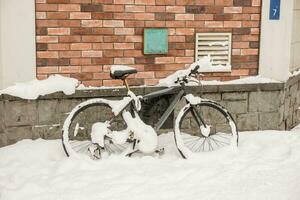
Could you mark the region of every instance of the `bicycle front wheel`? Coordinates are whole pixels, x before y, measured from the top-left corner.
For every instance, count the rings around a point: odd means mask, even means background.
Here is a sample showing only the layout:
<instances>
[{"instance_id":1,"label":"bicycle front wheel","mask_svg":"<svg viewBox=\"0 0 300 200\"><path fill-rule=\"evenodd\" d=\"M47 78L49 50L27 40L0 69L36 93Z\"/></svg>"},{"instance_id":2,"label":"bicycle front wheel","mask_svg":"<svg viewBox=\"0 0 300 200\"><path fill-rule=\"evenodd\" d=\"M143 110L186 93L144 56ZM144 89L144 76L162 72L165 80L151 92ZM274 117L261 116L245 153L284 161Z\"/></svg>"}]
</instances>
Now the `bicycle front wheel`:
<instances>
[{"instance_id":1,"label":"bicycle front wheel","mask_svg":"<svg viewBox=\"0 0 300 200\"><path fill-rule=\"evenodd\" d=\"M117 116L113 112L108 100L102 99L91 99L83 102L77 105L69 114L64 123L62 133L62 139L63 147L67 156L76 156L85 155L90 157L93 159L99 159L104 152L110 154L117 153L121 153L130 145L126 142L121 144L117 144L106 138L104 142L104 148L99 148L96 144L92 142L91 134L93 125L101 123L109 123L108 127L110 131L117 131L120 133L126 129L127 125L123 119L121 115Z\"/></svg>"},{"instance_id":2,"label":"bicycle front wheel","mask_svg":"<svg viewBox=\"0 0 300 200\"><path fill-rule=\"evenodd\" d=\"M238 133L236 125L231 115L227 110L217 103L212 101L206 100L202 100L196 104L188 104L184 107L180 111L176 120L175 125L174 134L177 147L179 151L183 158L187 158L191 153L206 152L216 150L226 146L238 144Z\"/></svg>"}]
</instances>

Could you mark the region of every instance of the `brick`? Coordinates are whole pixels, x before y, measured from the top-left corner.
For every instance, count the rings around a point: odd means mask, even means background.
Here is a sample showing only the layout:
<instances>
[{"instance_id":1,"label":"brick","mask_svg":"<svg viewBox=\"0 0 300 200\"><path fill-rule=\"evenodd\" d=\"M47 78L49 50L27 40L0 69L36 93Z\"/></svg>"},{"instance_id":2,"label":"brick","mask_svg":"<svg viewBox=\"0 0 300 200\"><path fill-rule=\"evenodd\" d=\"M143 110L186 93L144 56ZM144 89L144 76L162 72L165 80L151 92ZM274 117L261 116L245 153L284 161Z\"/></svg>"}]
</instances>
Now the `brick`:
<instances>
[{"instance_id":1,"label":"brick","mask_svg":"<svg viewBox=\"0 0 300 200\"><path fill-rule=\"evenodd\" d=\"M113 13L104 13L92 12L92 19L112 19L113 17Z\"/></svg>"},{"instance_id":2,"label":"brick","mask_svg":"<svg viewBox=\"0 0 300 200\"><path fill-rule=\"evenodd\" d=\"M156 5L175 5L176 3L176 1L174 0L156 0Z\"/></svg>"},{"instance_id":3,"label":"brick","mask_svg":"<svg viewBox=\"0 0 300 200\"><path fill-rule=\"evenodd\" d=\"M71 47L71 50L90 50L92 47L91 43L72 43L70 47Z\"/></svg>"},{"instance_id":4,"label":"brick","mask_svg":"<svg viewBox=\"0 0 300 200\"><path fill-rule=\"evenodd\" d=\"M126 4L124 5L130 4L134 4L134 0L114 0L114 4Z\"/></svg>"},{"instance_id":5,"label":"brick","mask_svg":"<svg viewBox=\"0 0 300 200\"><path fill-rule=\"evenodd\" d=\"M106 73L100 72L102 73L93 73L93 79L103 79L101 80L106 79L110 79L110 73Z\"/></svg>"},{"instance_id":6,"label":"brick","mask_svg":"<svg viewBox=\"0 0 300 200\"><path fill-rule=\"evenodd\" d=\"M219 21L205 21L205 27L210 27L214 28L219 27L223 27L223 22Z\"/></svg>"},{"instance_id":7,"label":"brick","mask_svg":"<svg viewBox=\"0 0 300 200\"><path fill-rule=\"evenodd\" d=\"M48 49L48 45L45 43L36 43L36 50L39 51L44 51Z\"/></svg>"},{"instance_id":8,"label":"brick","mask_svg":"<svg viewBox=\"0 0 300 200\"><path fill-rule=\"evenodd\" d=\"M166 11L166 7L164 6L147 6L146 8L146 12L153 13L161 13Z\"/></svg>"},{"instance_id":9,"label":"brick","mask_svg":"<svg viewBox=\"0 0 300 200\"><path fill-rule=\"evenodd\" d=\"M261 6L261 0L252 0L252 6Z\"/></svg>"},{"instance_id":10,"label":"brick","mask_svg":"<svg viewBox=\"0 0 300 200\"><path fill-rule=\"evenodd\" d=\"M143 41L143 37L141 36L135 35L129 36L129 35L125 37L125 42L142 42Z\"/></svg>"},{"instance_id":11,"label":"brick","mask_svg":"<svg viewBox=\"0 0 300 200\"><path fill-rule=\"evenodd\" d=\"M113 64L113 59L111 58L92 58L92 63L93 65L100 64Z\"/></svg>"},{"instance_id":12,"label":"brick","mask_svg":"<svg viewBox=\"0 0 300 200\"><path fill-rule=\"evenodd\" d=\"M47 19L67 19L68 17L68 13L66 12L47 12Z\"/></svg>"},{"instance_id":13,"label":"brick","mask_svg":"<svg viewBox=\"0 0 300 200\"><path fill-rule=\"evenodd\" d=\"M115 35L134 35L134 28L115 28L114 31Z\"/></svg>"},{"instance_id":14,"label":"brick","mask_svg":"<svg viewBox=\"0 0 300 200\"><path fill-rule=\"evenodd\" d=\"M97 65L93 66L89 65L90 66L82 66L82 72L98 72L102 71L102 66Z\"/></svg>"},{"instance_id":15,"label":"brick","mask_svg":"<svg viewBox=\"0 0 300 200\"><path fill-rule=\"evenodd\" d=\"M114 19L134 19L134 15L135 17L134 13L114 13Z\"/></svg>"},{"instance_id":16,"label":"brick","mask_svg":"<svg viewBox=\"0 0 300 200\"><path fill-rule=\"evenodd\" d=\"M57 27L59 25L58 20L36 20L36 25L39 27Z\"/></svg>"},{"instance_id":17,"label":"brick","mask_svg":"<svg viewBox=\"0 0 300 200\"><path fill-rule=\"evenodd\" d=\"M36 19L46 19L46 12L36 12Z\"/></svg>"},{"instance_id":18,"label":"brick","mask_svg":"<svg viewBox=\"0 0 300 200\"><path fill-rule=\"evenodd\" d=\"M138 72L135 76L135 78L156 78L154 76L154 72Z\"/></svg>"},{"instance_id":19,"label":"brick","mask_svg":"<svg viewBox=\"0 0 300 200\"><path fill-rule=\"evenodd\" d=\"M230 14L226 13L227 14L218 14L214 15L214 18L213 19L217 21L227 21L232 20L233 16L234 15Z\"/></svg>"},{"instance_id":20,"label":"brick","mask_svg":"<svg viewBox=\"0 0 300 200\"><path fill-rule=\"evenodd\" d=\"M65 43L80 42L81 40L80 36L59 36L59 42L64 43Z\"/></svg>"},{"instance_id":21,"label":"brick","mask_svg":"<svg viewBox=\"0 0 300 200\"><path fill-rule=\"evenodd\" d=\"M135 20L154 20L155 19L155 15L152 13L135 13L134 16Z\"/></svg>"},{"instance_id":22,"label":"brick","mask_svg":"<svg viewBox=\"0 0 300 200\"><path fill-rule=\"evenodd\" d=\"M145 85L153 86L158 84L159 83L159 79L144 79Z\"/></svg>"},{"instance_id":23,"label":"brick","mask_svg":"<svg viewBox=\"0 0 300 200\"><path fill-rule=\"evenodd\" d=\"M190 28L176 28L176 35L193 35L195 31L194 29Z\"/></svg>"},{"instance_id":24,"label":"brick","mask_svg":"<svg viewBox=\"0 0 300 200\"><path fill-rule=\"evenodd\" d=\"M113 33L113 28L93 28L92 34L93 32L93 34L102 35L112 35Z\"/></svg>"},{"instance_id":25,"label":"brick","mask_svg":"<svg viewBox=\"0 0 300 200\"><path fill-rule=\"evenodd\" d=\"M155 63L159 64L168 63L173 63L174 61L174 57L156 57L155 59Z\"/></svg>"},{"instance_id":26,"label":"brick","mask_svg":"<svg viewBox=\"0 0 300 200\"><path fill-rule=\"evenodd\" d=\"M130 5L126 5L125 8L125 12L145 12L145 6Z\"/></svg>"},{"instance_id":27,"label":"brick","mask_svg":"<svg viewBox=\"0 0 300 200\"><path fill-rule=\"evenodd\" d=\"M83 12L102 12L103 10L103 8L101 4L96 5L94 4L81 4L81 8L80 11Z\"/></svg>"},{"instance_id":28,"label":"brick","mask_svg":"<svg viewBox=\"0 0 300 200\"><path fill-rule=\"evenodd\" d=\"M93 43L93 49L101 50L108 49L113 49L113 43Z\"/></svg>"},{"instance_id":29,"label":"brick","mask_svg":"<svg viewBox=\"0 0 300 200\"><path fill-rule=\"evenodd\" d=\"M242 26L242 22L238 21L224 21L224 27L234 28L238 28Z\"/></svg>"},{"instance_id":30,"label":"brick","mask_svg":"<svg viewBox=\"0 0 300 200\"><path fill-rule=\"evenodd\" d=\"M192 57L176 57L175 59L175 63L193 63L194 62L194 58Z\"/></svg>"},{"instance_id":31,"label":"brick","mask_svg":"<svg viewBox=\"0 0 300 200\"><path fill-rule=\"evenodd\" d=\"M121 50L107 50L103 51L103 56L106 57L118 57L123 56L123 51Z\"/></svg>"},{"instance_id":32,"label":"brick","mask_svg":"<svg viewBox=\"0 0 300 200\"><path fill-rule=\"evenodd\" d=\"M91 19L91 13L85 12L71 12L70 15L70 19Z\"/></svg>"},{"instance_id":33,"label":"brick","mask_svg":"<svg viewBox=\"0 0 300 200\"><path fill-rule=\"evenodd\" d=\"M91 63L91 58L71 58L70 60L70 64L73 65L90 65Z\"/></svg>"},{"instance_id":34,"label":"brick","mask_svg":"<svg viewBox=\"0 0 300 200\"><path fill-rule=\"evenodd\" d=\"M195 14L194 16L195 20L201 20L199 21L205 20L209 20L207 21L211 20L214 20L214 16L216 15L213 14Z\"/></svg>"},{"instance_id":35,"label":"brick","mask_svg":"<svg viewBox=\"0 0 300 200\"><path fill-rule=\"evenodd\" d=\"M259 7L243 7L243 13L248 13L253 14L257 13L258 15L261 11L261 8Z\"/></svg>"},{"instance_id":36,"label":"brick","mask_svg":"<svg viewBox=\"0 0 300 200\"><path fill-rule=\"evenodd\" d=\"M255 20L259 21L260 19L260 14L251 14L251 20L254 20L257 21Z\"/></svg>"},{"instance_id":37,"label":"brick","mask_svg":"<svg viewBox=\"0 0 300 200\"><path fill-rule=\"evenodd\" d=\"M96 35L98 36L88 35L83 35L81 38L82 42L103 42L103 36L100 36Z\"/></svg>"},{"instance_id":38,"label":"brick","mask_svg":"<svg viewBox=\"0 0 300 200\"><path fill-rule=\"evenodd\" d=\"M102 57L103 52L101 51L82 51L82 57Z\"/></svg>"},{"instance_id":39,"label":"brick","mask_svg":"<svg viewBox=\"0 0 300 200\"><path fill-rule=\"evenodd\" d=\"M143 56L143 55L142 51L138 50L127 50L125 51L124 52L124 56L129 57L139 57Z\"/></svg>"},{"instance_id":40,"label":"brick","mask_svg":"<svg viewBox=\"0 0 300 200\"><path fill-rule=\"evenodd\" d=\"M36 27L36 35L40 36L43 35L48 35L47 27Z\"/></svg>"},{"instance_id":41,"label":"brick","mask_svg":"<svg viewBox=\"0 0 300 200\"><path fill-rule=\"evenodd\" d=\"M80 11L80 5L78 4L59 4L58 9L60 11Z\"/></svg>"},{"instance_id":42,"label":"brick","mask_svg":"<svg viewBox=\"0 0 300 200\"><path fill-rule=\"evenodd\" d=\"M166 12L177 13L185 13L185 6L166 6Z\"/></svg>"},{"instance_id":43,"label":"brick","mask_svg":"<svg viewBox=\"0 0 300 200\"><path fill-rule=\"evenodd\" d=\"M103 86L122 86L123 84L124 83L120 80L103 80Z\"/></svg>"},{"instance_id":44,"label":"brick","mask_svg":"<svg viewBox=\"0 0 300 200\"><path fill-rule=\"evenodd\" d=\"M103 27L124 27L124 21L120 20L103 20Z\"/></svg>"},{"instance_id":45,"label":"brick","mask_svg":"<svg viewBox=\"0 0 300 200\"><path fill-rule=\"evenodd\" d=\"M142 5L155 5L155 0L135 0L135 4Z\"/></svg>"},{"instance_id":46,"label":"brick","mask_svg":"<svg viewBox=\"0 0 300 200\"><path fill-rule=\"evenodd\" d=\"M232 45L233 48L243 49L244 48L249 48L249 42L233 42Z\"/></svg>"},{"instance_id":47,"label":"brick","mask_svg":"<svg viewBox=\"0 0 300 200\"><path fill-rule=\"evenodd\" d=\"M166 27L185 27L185 21L167 21L166 23Z\"/></svg>"},{"instance_id":48,"label":"brick","mask_svg":"<svg viewBox=\"0 0 300 200\"><path fill-rule=\"evenodd\" d=\"M169 20L167 21L171 20L175 20L175 14L171 13L156 13L155 16L155 20Z\"/></svg>"},{"instance_id":49,"label":"brick","mask_svg":"<svg viewBox=\"0 0 300 200\"><path fill-rule=\"evenodd\" d=\"M48 35L69 35L70 33L70 28L48 28Z\"/></svg>"},{"instance_id":50,"label":"brick","mask_svg":"<svg viewBox=\"0 0 300 200\"><path fill-rule=\"evenodd\" d=\"M204 21L186 21L186 27L191 28L189 27L199 28L204 27Z\"/></svg>"},{"instance_id":51,"label":"brick","mask_svg":"<svg viewBox=\"0 0 300 200\"><path fill-rule=\"evenodd\" d=\"M37 42L40 43L57 43L58 41L58 37L56 36L37 36L36 39L37 37Z\"/></svg>"},{"instance_id":52,"label":"brick","mask_svg":"<svg viewBox=\"0 0 300 200\"><path fill-rule=\"evenodd\" d=\"M233 0L233 6L243 6L241 7L247 6L251 6L252 2L252 0Z\"/></svg>"},{"instance_id":53,"label":"brick","mask_svg":"<svg viewBox=\"0 0 300 200\"><path fill-rule=\"evenodd\" d=\"M60 51L59 54L60 57L63 58L68 58L81 57L81 52L79 51Z\"/></svg>"},{"instance_id":54,"label":"brick","mask_svg":"<svg viewBox=\"0 0 300 200\"><path fill-rule=\"evenodd\" d=\"M176 14L175 16L175 20L194 20L194 15L192 14Z\"/></svg>"},{"instance_id":55,"label":"brick","mask_svg":"<svg viewBox=\"0 0 300 200\"><path fill-rule=\"evenodd\" d=\"M143 21L125 21L125 27L144 27L145 26L145 22Z\"/></svg>"},{"instance_id":56,"label":"brick","mask_svg":"<svg viewBox=\"0 0 300 200\"><path fill-rule=\"evenodd\" d=\"M158 78L164 78L174 73L174 71L156 71L155 73L155 77Z\"/></svg>"},{"instance_id":57,"label":"brick","mask_svg":"<svg viewBox=\"0 0 300 200\"><path fill-rule=\"evenodd\" d=\"M83 20L81 21L82 27L102 27L102 20Z\"/></svg>"},{"instance_id":58,"label":"brick","mask_svg":"<svg viewBox=\"0 0 300 200\"><path fill-rule=\"evenodd\" d=\"M241 55L258 55L258 49L242 49L241 51Z\"/></svg>"},{"instance_id":59,"label":"brick","mask_svg":"<svg viewBox=\"0 0 300 200\"><path fill-rule=\"evenodd\" d=\"M224 13L242 13L243 9L242 7L224 7Z\"/></svg>"},{"instance_id":60,"label":"brick","mask_svg":"<svg viewBox=\"0 0 300 200\"><path fill-rule=\"evenodd\" d=\"M93 78L93 74L91 73L73 73L75 74L71 74L70 77L80 80L80 81L85 80L91 80Z\"/></svg>"},{"instance_id":61,"label":"brick","mask_svg":"<svg viewBox=\"0 0 300 200\"><path fill-rule=\"evenodd\" d=\"M36 11L57 11L58 9L58 5L54 4L36 4L35 7Z\"/></svg>"},{"instance_id":62,"label":"brick","mask_svg":"<svg viewBox=\"0 0 300 200\"><path fill-rule=\"evenodd\" d=\"M81 71L81 67L79 66L63 66L59 67L59 72L64 73L80 73Z\"/></svg>"},{"instance_id":63,"label":"brick","mask_svg":"<svg viewBox=\"0 0 300 200\"><path fill-rule=\"evenodd\" d=\"M134 64L134 58L114 58L114 64Z\"/></svg>"},{"instance_id":64,"label":"brick","mask_svg":"<svg viewBox=\"0 0 300 200\"><path fill-rule=\"evenodd\" d=\"M259 27L260 23L259 21L243 21L242 24L243 27Z\"/></svg>"},{"instance_id":65,"label":"brick","mask_svg":"<svg viewBox=\"0 0 300 200\"><path fill-rule=\"evenodd\" d=\"M248 69L232 69L231 74L233 76L243 76L244 74L244 76L248 75L249 71Z\"/></svg>"},{"instance_id":66,"label":"brick","mask_svg":"<svg viewBox=\"0 0 300 200\"><path fill-rule=\"evenodd\" d=\"M232 6L233 4L233 0L215 0L215 5L218 6Z\"/></svg>"},{"instance_id":67,"label":"brick","mask_svg":"<svg viewBox=\"0 0 300 200\"><path fill-rule=\"evenodd\" d=\"M65 44L62 43L58 44L48 44L48 50L69 50L69 44Z\"/></svg>"},{"instance_id":68,"label":"brick","mask_svg":"<svg viewBox=\"0 0 300 200\"><path fill-rule=\"evenodd\" d=\"M124 5L103 5L103 11L106 12L124 12Z\"/></svg>"},{"instance_id":69,"label":"brick","mask_svg":"<svg viewBox=\"0 0 300 200\"><path fill-rule=\"evenodd\" d=\"M186 13L199 14L205 13L205 10L206 12L205 6L193 5L189 5L187 6L186 7Z\"/></svg>"},{"instance_id":70,"label":"brick","mask_svg":"<svg viewBox=\"0 0 300 200\"><path fill-rule=\"evenodd\" d=\"M66 58L51 58L49 59L48 57L47 62L47 64L50 66L55 66L59 65L60 66L69 65L70 63L70 59Z\"/></svg>"},{"instance_id":71,"label":"brick","mask_svg":"<svg viewBox=\"0 0 300 200\"><path fill-rule=\"evenodd\" d=\"M59 20L58 23L59 26L62 27L80 27L81 23L80 20Z\"/></svg>"},{"instance_id":72,"label":"brick","mask_svg":"<svg viewBox=\"0 0 300 200\"><path fill-rule=\"evenodd\" d=\"M40 58L58 58L58 52L56 51L37 51L37 57Z\"/></svg>"},{"instance_id":73,"label":"brick","mask_svg":"<svg viewBox=\"0 0 300 200\"><path fill-rule=\"evenodd\" d=\"M70 0L70 3L75 3L86 4L91 3L92 0Z\"/></svg>"},{"instance_id":74,"label":"brick","mask_svg":"<svg viewBox=\"0 0 300 200\"><path fill-rule=\"evenodd\" d=\"M166 21L146 21L145 26L146 27L164 27L166 23Z\"/></svg>"},{"instance_id":75,"label":"brick","mask_svg":"<svg viewBox=\"0 0 300 200\"><path fill-rule=\"evenodd\" d=\"M134 44L132 43L114 43L114 48L117 49L134 49Z\"/></svg>"},{"instance_id":76,"label":"brick","mask_svg":"<svg viewBox=\"0 0 300 200\"><path fill-rule=\"evenodd\" d=\"M169 36L168 40L170 41L168 42L185 42L185 36Z\"/></svg>"},{"instance_id":77,"label":"brick","mask_svg":"<svg viewBox=\"0 0 300 200\"><path fill-rule=\"evenodd\" d=\"M36 0L35 3L37 4L41 4L46 3L46 0Z\"/></svg>"},{"instance_id":78,"label":"brick","mask_svg":"<svg viewBox=\"0 0 300 200\"><path fill-rule=\"evenodd\" d=\"M82 81L82 84L86 85L84 86L89 86L98 87L102 86L102 81L96 80L91 80L87 81Z\"/></svg>"},{"instance_id":79,"label":"brick","mask_svg":"<svg viewBox=\"0 0 300 200\"><path fill-rule=\"evenodd\" d=\"M48 5L50 3L60 4L58 3L70 3L70 0L47 0Z\"/></svg>"},{"instance_id":80,"label":"brick","mask_svg":"<svg viewBox=\"0 0 300 200\"><path fill-rule=\"evenodd\" d=\"M58 73L58 67L53 67L54 66L50 67L37 67L37 73L40 74L49 74Z\"/></svg>"},{"instance_id":81,"label":"brick","mask_svg":"<svg viewBox=\"0 0 300 200\"><path fill-rule=\"evenodd\" d=\"M73 35L88 35L92 34L92 29L90 28L84 27L82 28L71 28L71 30L70 34Z\"/></svg>"}]
</instances>

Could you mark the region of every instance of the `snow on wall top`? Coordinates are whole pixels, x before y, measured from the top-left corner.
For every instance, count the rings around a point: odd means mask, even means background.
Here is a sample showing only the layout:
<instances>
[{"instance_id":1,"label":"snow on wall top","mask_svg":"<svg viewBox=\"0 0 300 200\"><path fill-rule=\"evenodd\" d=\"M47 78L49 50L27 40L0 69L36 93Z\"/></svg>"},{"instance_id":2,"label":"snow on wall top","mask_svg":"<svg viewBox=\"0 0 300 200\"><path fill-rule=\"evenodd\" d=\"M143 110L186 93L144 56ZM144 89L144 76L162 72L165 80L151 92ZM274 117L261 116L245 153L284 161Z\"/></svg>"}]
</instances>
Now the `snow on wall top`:
<instances>
[{"instance_id":1,"label":"snow on wall top","mask_svg":"<svg viewBox=\"0 0 300 200\"><path fill-rule=\"evenodd\" d=\"M27 82L21 83L17 83L14 85L2 90L0 90L0 95L3 94L7 94L25 99L36 99L41 95L45 95L61 91L65 93L63 94L70 95L74 93L76 88L79 83L77 79L72 78L64 77L60 75L54 75L47 78L49 79L43 80L35 80L37 79Z\"/></svg>"}]
</instances>

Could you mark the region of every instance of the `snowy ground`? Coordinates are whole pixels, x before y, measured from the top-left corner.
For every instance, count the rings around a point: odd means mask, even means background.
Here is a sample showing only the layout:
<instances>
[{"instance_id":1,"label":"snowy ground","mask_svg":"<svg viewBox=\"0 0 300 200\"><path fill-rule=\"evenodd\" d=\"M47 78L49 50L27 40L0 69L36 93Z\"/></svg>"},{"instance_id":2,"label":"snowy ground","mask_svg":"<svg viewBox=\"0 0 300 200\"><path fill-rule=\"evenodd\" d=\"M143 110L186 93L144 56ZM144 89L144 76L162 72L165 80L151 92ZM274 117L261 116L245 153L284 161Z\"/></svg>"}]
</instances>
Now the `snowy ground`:
<instances>
[{"instance_id":1,"label":"snowy ground","mask_svg":"<svg viewBox=\"0 0 300 200\"><path fill-rule=\"evenodd\" d=\"M189 160L184 160L180 158L175 149L174 144L166 141L173 141L173 136L164 134L160 138L160 142L166 145L166 152L161 158L148 156L131 158L112 157L99 161L76 160L65 156L60 141L47 141L39 139L35 141L25 140L13 145L0 149L0 200L7 200L81 200L108 199L137 200L184 199L193 200L197 199L224 200L300 200L300 128L289 132L270 131L241 133L240 140L240 145L238 149L227 149L217 152L200 154Z\"/></svg>"}]
</instances>

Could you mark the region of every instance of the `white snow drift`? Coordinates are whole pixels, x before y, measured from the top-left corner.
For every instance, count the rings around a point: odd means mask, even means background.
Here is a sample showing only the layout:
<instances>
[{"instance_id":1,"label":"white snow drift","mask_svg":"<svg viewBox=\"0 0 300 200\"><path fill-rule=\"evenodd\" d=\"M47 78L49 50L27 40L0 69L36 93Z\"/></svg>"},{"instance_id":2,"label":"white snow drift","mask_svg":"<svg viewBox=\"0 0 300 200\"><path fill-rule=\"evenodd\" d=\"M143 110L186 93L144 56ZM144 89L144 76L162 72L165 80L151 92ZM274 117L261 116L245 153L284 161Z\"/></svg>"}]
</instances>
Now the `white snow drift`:
<instances>
[{"instance_id":1,"label":"white snow drift","mask_svg":"<svg viewBox=\"0 0 300 200\"><path fill-rule=\"evenodd\" d=\"M149 156L139 156L132 158L126 158L118 156L109 157L99 161L85 160L73 158L67 158L64 154L60 140L50 141L40 140L24 140L16 144L0 149L0 200L7 200L87 200L101 199L118 200L165 200L179 199L184 200L193 200L197 199L206 200L264 200L268 199L275 200L299 200L300 194L300 128L290 132L280 131L262 131L241 133L240 146L236 149L229 148L209 153L201 153L191 159L185 160L180 157L175 148L173 134L164 134L159 137L159 146L165 146L165 154L161 157Z\"/></svg>"}]
</instances>

